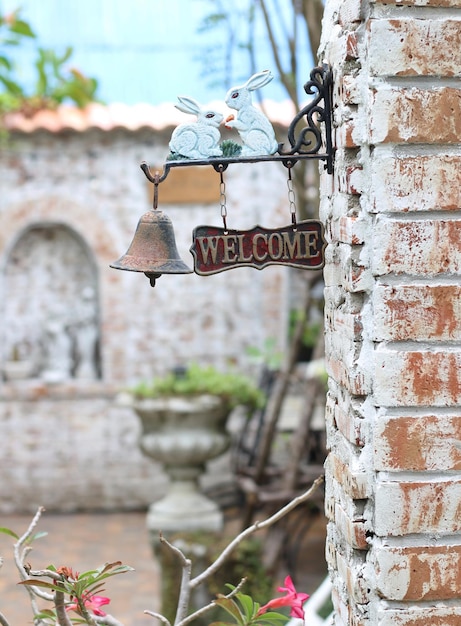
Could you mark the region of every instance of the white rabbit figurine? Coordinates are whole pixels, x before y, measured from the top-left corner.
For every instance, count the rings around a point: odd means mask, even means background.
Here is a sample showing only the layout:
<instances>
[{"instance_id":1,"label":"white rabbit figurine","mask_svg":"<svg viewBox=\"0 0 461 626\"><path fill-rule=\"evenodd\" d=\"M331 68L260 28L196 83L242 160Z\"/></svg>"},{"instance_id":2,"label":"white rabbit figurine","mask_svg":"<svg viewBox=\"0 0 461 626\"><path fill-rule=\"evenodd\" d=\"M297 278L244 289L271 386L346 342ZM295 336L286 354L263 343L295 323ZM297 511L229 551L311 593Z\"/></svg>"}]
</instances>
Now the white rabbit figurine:
<instances>
[{"instance_id":1,"label":"white rabbit figurine","mask_svg":"<svg viewBox=\"0 0 461 626\"><path fill-rule=\"evenodd\" d=\"M232 116L227 117L225 124L226 128L234 128L238 131L243 143L241 156L268 155L276 153L278 149L278 145L272 125L266 116L252 105L251 92L264 86L272 80L273 76L268 69L251 76L243 85L231 88L226 95L225 102L229 107L238 111L236 119Z\"/></svg>"},{"instance_id":2,"label":"white rabbit figurine","mask_svg":"<svg viewBox=\"0 0 461 626\"><path fill-rule=\"evenodd\" d=\"M169 145L171 152L192 159L205 159L212 156L222 156L222 151L219 145L221 137L218 128L224 117L218 112L211 110L202 109L200 104L195 100L189 97L182 96L178 96L179 103L174 106L182 112L198 115L196 122L182 124L176 128L173 132Z\"/></svg>"}]
</instances>

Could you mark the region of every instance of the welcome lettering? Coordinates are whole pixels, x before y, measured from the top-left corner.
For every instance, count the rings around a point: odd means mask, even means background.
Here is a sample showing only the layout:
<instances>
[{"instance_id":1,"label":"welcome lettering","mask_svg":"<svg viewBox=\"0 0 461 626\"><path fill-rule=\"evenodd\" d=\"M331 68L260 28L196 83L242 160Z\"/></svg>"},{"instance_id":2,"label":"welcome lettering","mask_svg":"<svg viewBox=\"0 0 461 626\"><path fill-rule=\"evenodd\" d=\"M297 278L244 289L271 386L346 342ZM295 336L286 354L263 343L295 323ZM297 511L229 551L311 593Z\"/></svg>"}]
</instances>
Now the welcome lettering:
<instances>
[{"instance_id":1,"label":"welcome lettering","mask_svg":"<svg viewBox=\"0 0 461 626\"><path fill-rule=\"evenodd\" d=\"M222 228L211 226L201 226L194 229L191 251L194 257L196 273L203 275L211 274L241 266L249 266L260 269L273 264L286 265L308 269L317 269L323 266L324 261L323 256L325 245L323 226L318 220L306 220L297 224L274 230L270 230L259 226L247 231L226 230Z\"/></svg>"}]
</instances>

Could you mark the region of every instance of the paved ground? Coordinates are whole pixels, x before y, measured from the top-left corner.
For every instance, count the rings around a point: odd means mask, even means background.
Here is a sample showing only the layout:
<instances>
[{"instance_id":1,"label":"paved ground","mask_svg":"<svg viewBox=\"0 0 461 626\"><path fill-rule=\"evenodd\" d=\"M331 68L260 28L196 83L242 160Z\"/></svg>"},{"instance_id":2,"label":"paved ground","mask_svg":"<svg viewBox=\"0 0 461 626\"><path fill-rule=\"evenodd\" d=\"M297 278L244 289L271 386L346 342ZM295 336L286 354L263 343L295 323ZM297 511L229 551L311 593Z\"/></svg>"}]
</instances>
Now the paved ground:
<instances>
[{"instance_id":1,"label":"paved ground","mask_svg":"<svg viewBox=\"0 0 461 626\"><path fill-rule=\"evenodd\" d=\"M45 513L37 529L49 532L47 537L38 540L28 559L33 569L43 568L50 564L69 566L78 571L87 570L107 562L119 560L135 568L135 572L128 573L109 579L104 594L112 598L108 611L126 626L146 626L159 623L151 617L143 614L144 609L159 610L160 571L152 555L145 526L145 513L78 514L56 515ZM15 583L17 579L12 554L13 538L0 534L0 554L4 559L4 564L0 572L0 612L6 616L11 626L25 626L32 623L26 590ZM320 583L326 574L324 551L325 521L320 516L303 541L302 574L302 591L313 591ZM0 526L9 528L20 534L24 532L30 522L31 516L1 516Z\"/></svg>"}]
</instances>

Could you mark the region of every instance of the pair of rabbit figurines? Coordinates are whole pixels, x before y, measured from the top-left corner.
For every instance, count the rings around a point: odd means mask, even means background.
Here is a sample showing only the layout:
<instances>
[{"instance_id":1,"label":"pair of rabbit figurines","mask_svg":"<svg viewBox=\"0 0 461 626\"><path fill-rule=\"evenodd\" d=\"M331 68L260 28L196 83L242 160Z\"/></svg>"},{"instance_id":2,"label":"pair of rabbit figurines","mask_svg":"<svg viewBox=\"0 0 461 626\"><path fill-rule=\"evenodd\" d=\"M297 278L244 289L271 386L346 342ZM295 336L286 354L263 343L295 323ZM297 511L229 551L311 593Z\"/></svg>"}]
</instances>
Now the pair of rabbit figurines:
<instances>
[{"instance_id":1,"label":"pair of rabbit figurines","mask_svg":"<svg viewBox=\"0 0 461 626\"><path fill-rule=\"evenodd\" d=\"M270 155L277 152L278 146L273 128L266 116L252 105L251 92L264 86L272 80L273 76L269 70L265 70L250 77L243 85L231 88L226 95L225 102L229 107L237 111L237 116L231 115L225 119L225 127L229 129L234 128L238 131L243 145L237 149L241 156L253 156ZM172 158L206 159L210 157L216 157L223 156L223 149L220 143L221 137L219 126L224 118L222 114L216 111L202 109L199 103L190 97L178 96L179 104L175 105L180 111L197 115L196 122L182 124L174 130L169 145Z\"/></svg>"}]
</instances>

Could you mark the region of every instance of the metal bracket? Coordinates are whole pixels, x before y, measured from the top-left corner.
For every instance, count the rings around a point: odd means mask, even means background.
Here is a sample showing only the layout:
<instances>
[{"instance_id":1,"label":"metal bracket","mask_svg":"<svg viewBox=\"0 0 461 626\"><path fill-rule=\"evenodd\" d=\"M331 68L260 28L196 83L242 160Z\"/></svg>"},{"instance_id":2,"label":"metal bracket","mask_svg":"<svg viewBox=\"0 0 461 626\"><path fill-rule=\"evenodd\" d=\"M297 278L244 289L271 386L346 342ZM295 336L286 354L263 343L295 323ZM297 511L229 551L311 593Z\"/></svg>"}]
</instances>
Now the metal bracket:
<instances>
[{"instance_id":1,"label":"metal bracket","mask_svg":"<svg viewBox=\"0 0 461 626\"><path fill-rule=\"evenodd\" d=\"M165 180L171 168L201 165L210 165L218 172L223 172L231 163L247 163L280 161L287 167L292 167L298 160L311 159L324 160L327 173L332 175L334 166L334 149L332 139L332 101L333 83L332 70L327 64L313 69L310 74L310 79L304 86L304 91L309 95L316 95L293 119L288 129L288 138L291 148L285 151L283 143L279 144L277 153L270 155L247 157L212 157L202 160L183 159L166 161L162 175L153 175L145 162L141 163L141 168L149 181L157 185ZM305 116L307 124L299 130L299 125Z\"/></svg>"}]
</instances>

